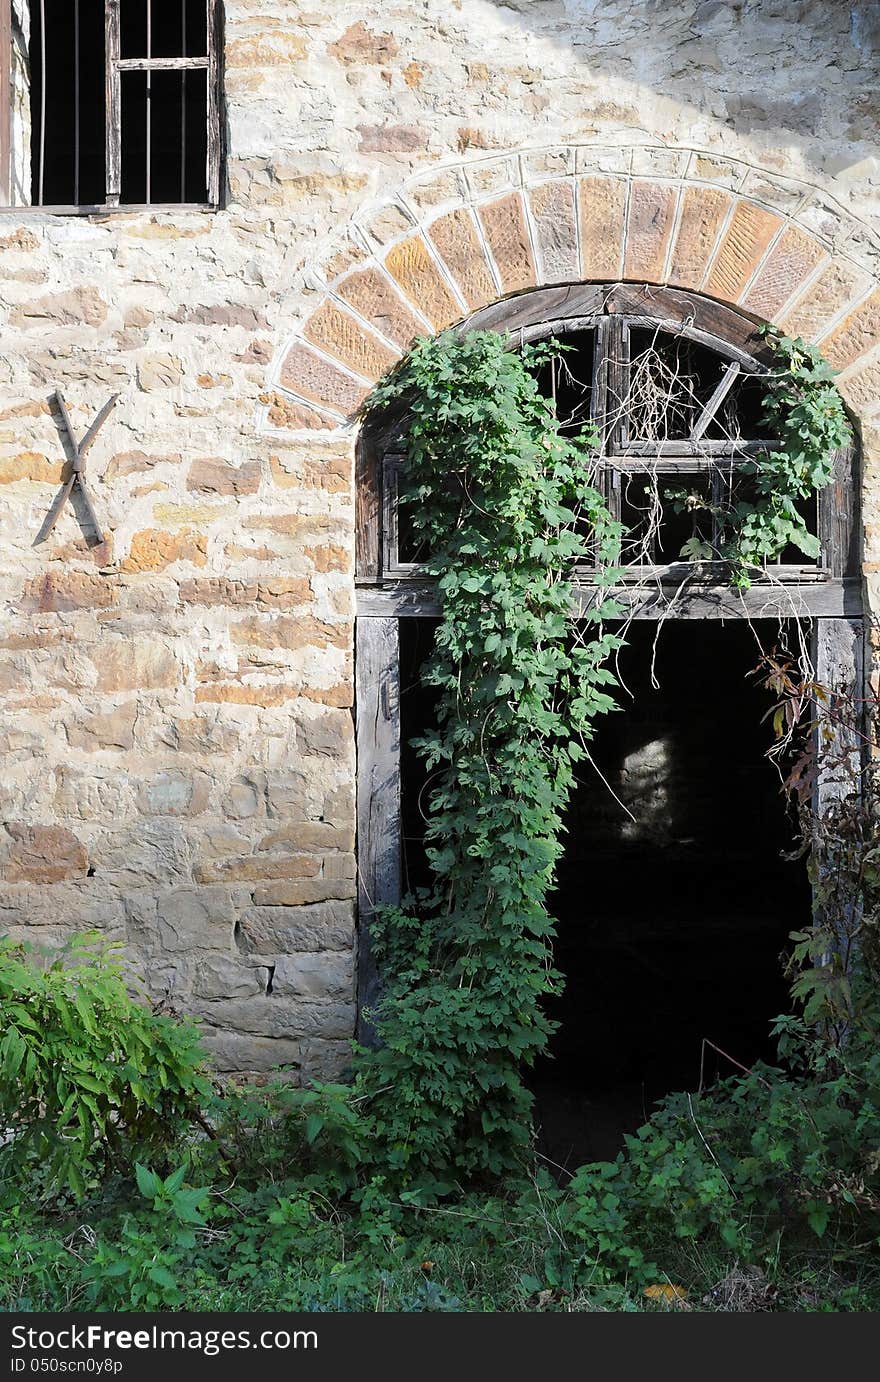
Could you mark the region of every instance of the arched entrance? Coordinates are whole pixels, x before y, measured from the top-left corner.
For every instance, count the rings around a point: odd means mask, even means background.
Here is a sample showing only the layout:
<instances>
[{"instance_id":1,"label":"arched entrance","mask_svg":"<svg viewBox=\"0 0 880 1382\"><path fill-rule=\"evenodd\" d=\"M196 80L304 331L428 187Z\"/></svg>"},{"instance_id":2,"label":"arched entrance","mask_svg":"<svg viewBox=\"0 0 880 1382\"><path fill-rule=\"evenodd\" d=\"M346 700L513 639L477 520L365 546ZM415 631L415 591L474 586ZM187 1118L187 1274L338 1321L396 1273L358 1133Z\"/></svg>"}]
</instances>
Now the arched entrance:
<instances>
[{"instance_id":1,"label":"arched entrance","mask_svg":"<svg viewBox=\"0 0 880 1382\"><path fill-rule=\"evenodd\" d=\"M810 900L802 876L779 872L785 821L771 772L761 761L759 696L745 678L764 646L796 624L820 681L849 692L863 677L857 473L854 451L838 454L834 481L803 519L820 540L817 560L788 550L743 593L731 590L718 555L720 525L748 481L747 461L774 440L761 434L761 391L768 353L752 317L696 294L614 283L530 291L476 313L461 327L509 332L513 343L556 335L573 349L542 385L553 392L564 427L592 418L602 435L597 478L629 534L626 570L616 593L631 629L624 676L639 714L612 717L599 734L594 757L609 785L607 798L596 777L574 798L554 914L560 919L559 960L572 979L563 1008L556 1066L574 1092L582 1069L582 1095L600 1089L596 1068L633 1092L634 1109L611 1108L621 1127L641 1122L645 1106L671 1086L697 1083L702 1037L734 1043L749 1061L769 1054L759 1034L783 1003L777 958L789 931L809 918ZM405 745L431 707L413 690L438 606L396 510L396 478L406 461L395 418L388 416L363 435L359 447L357 683L359 779L360 999L367 1010L377 991L369 950L369 914L378 902L395 902L418 879L418 769ZM589 571L579 573L578 596L585 611L595 597ZM602 886L589 886L591 859L602 875Z\"/></svg>"}]
</instances>

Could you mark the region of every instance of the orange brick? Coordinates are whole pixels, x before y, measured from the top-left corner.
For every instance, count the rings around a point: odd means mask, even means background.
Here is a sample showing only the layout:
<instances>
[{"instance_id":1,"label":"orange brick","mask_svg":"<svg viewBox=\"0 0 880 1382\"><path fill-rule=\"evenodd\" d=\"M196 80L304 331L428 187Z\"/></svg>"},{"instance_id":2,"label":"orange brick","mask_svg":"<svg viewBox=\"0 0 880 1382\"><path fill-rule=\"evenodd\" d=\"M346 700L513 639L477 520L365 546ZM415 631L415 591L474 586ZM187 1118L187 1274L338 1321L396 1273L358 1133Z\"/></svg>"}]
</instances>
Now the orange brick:
<instances>
[{"instance_id":1,"label":"orange brick","mask_svg":"<svg viewBox=\"0 0 880 1382\"><path fill-rule=\"evenodd\" d=\"M409 346L414 337L425 334L425 329L419 322L403 299L377 269L368 268L351 273L338 283L336 292L384 336L404 349Z\"/></svg>"},{"instance_id":2,"label":"orange brick","mask_svg":"<svg viewBox=\"0 0 880 1382\"><path fill-rule=\"evenodd\" d=\"M481 207L478 214L499 273L504 292L520 291L535 285L537 276L532 254L522 201L520 193L511 193Z\"/></svg>"},{"instance_id":3,"label":"orange brick","mask_svg":"<svg viewBox=\"0 0 880 1382\"><path fill-rule=\"evenodd\" d=\"M843 262L832 261L820 274L816 280L783 318L781 324L789 335L802 337L807 340L815 340L826 331L832 320L868 288L870 280L866 274Z\"/></svg>"},{"instance_id":4,"label":"orange brick","mask_svg":"<svg viewBox=\"0 0 880 1382\"><path fill-rule=\"evenodd\" d=\"M880 289L859 306L849 313L844 319L821 343L822 353L835 368L842 369L870 351L880 342Z\"/></svg>"},{"instance_id":5,"label":"orange brick","mask_svg":"<svg viewBox=\"0 0 880 1382\"><path fill-rule=\"evenodd\" d=\"M732 202L732 195L716 188L700 187L686 187L683 192L680 218L669 274L669 282L686 288L697 289L702 283L722 227Z\"/></svg>"},{"instance_id":6,"label":"orange brick","mask_svg":"<svg viewBox=\"0 0 880 1382\"><path fill-rule=\"evenodd\" d=\"M823 258L825 253L821 245L798 228L789 225L762 266L744 301L744 307L770 321L790 299Z\"/></svg>"},{"instance_id":7,"label":"orange brick","mask_svg":"<svg viewBox=\"0 0 880 1382\"><path fill-rule=\"evenodd\" d=\"M67 612L79 609L109 608L117 601L117 589L106 577L75 572L64 575L47 574L34 577L25 584L19 607L23 611L46 612Z\"/></svg>"},{"instance_id":8,"label":"orange brick","mask_svg":"<svg viewBox=\"0 0 880 1382\"><path fill-rule=\"evenodd\" d=\"M298 615L281 615L270 618L255 615L231 625L230 635L234 645L250 647L297 649L305 647L325 648L331 646L342 648L350 646L353 634L349 625L328 624L309 615Z\"/></svg>"},{"instance_id":9,"label":"orange brick","mask_svg":"<svg viewBox=\"0 0 880 1382\"><path fill-rule=\"evenodd\" d=\"M414 235L390 248L385 259L385 267L410 298L430 320L436 329L440 329L459 319L462 314L460 307L449 289L420 236Z\"/></svg>"},{"instance_id":10,"label":"orange brick","mask_svg":"<svg viewBox=\"0 0 880 1382\"><path fill-rule=\"evenodd\" d=\"M589 176L580 180L579 193L580 227L583 275L586 280L618 278L621 267L626 197L625 183L620 179L607 176Z\"/></svg>"},{"instance_id":11,"label":"orange brick","mask_svg":"<svg viewBox=\"0 0 880 1382\"><path fill-rule=\"evenodd\" d=\"M61 483L64 466L62 461L51 461L44 455L34 452L25 452L0 461L0 484L15 483L23 480L56 485Z\"/></svg>"},{"instance_id":12,"label":"orange brick","mask_svg":"<svg viewBox=\"0 0 880 1382\"><path fill-rule=\"evenodd\" d=\"M325 415L315 412L292 400L276 393L260 395L260 401L267 406L269 425L280 430L324 431L336 429L337 424L335 420Z\"/></svg>"},{"instance_id":13,"label":"orange brick","mask_svg":"<svg viewBox=\"0 0 880 1382\"><path fill-rule=\"evenodd\" d=\"M774 236L782 225L780 217L748 201L740 200L737 204L730 224L724 234L706 283L706 292L727 302L738 302L752 275L760 263Z\"/></svg>"},{"instance_id":14,"label":"orange brick","mask_svg":"<svg viewBox=\"0 0 880 1382\"><path fill-rule=\"evenodd\" d=\"M285 610L297 607L311 600L311 590L308 579L304 577L265 576L258 579L243 580L224 577L205 577L181 581L179 588L180 603L202 604L208 606L245 607L255 606Z\"/></svg>"},{"instance_id":15,"label":"orange brick","mask_svg":"<svg viewBox=\"0 0 880 1382\"><path fill-rule=\"evenodd\" d=\"M353 413L368 394L368 388L336 368L301 342L295 342L289 349L281 367L280 378L282 385L311 402L334 409L345 415Z\"/></svg>"},{"instance_id":16,"label":"orange brick","mask_svg":"<svg viewBox=\"0 0 880 1382\"><path fill-rule=\"evenodd\" d=\"M158 529L146 529L135 532L132 537L129 555L121 564L121 570L127 573L162 570L176 561L189 562L197 566L204 566L207 561L207 536L188 528L184 528L176 532L170 532Z\"/></svg>"},{"instance_id":17,"label":"orange brick","mask_svg":"<svg viewBox=\"0 0 880 1382\"><path fill-rule=\"evenodd\" d=\"M332 302L326 301L308 320L302 330L306 338L358 373L371 379L377 379L400 358L360 324L355 318Z\"/></svg>"},{"instance_id":18,"label":"orange brick","mask_svg":"<svg viewBox=\"0 0 880 1382\"><path fill-rule=\"evenodd\" d=\"M248 705L264 708L278 707L302 694L301 689L287 686L272 686L258 687L234 683L214 683L197 687L195 697L196 703L226 703Z\"/></svg>"},{"instance_id":19,"label":"orange brick","mask_svg":"<svg viewBox=\"0 0 880 1382\"><path fill-rule=\"evenodd\" d=\"M441 256L470 308L477 309L495 300L497 293L491 272L469 213L462 208L436 219L429 228L428 234Z\"/></svg>"},{"instance_id":20,"label":"orange brick","mask_svg":"<svg viewBox=\"0 0 880 1382\"><path fill-rule=\"evenodd\" d=\"M632 183L628 210L624 273L625 278L657 282L663 278L667 252L674 224L678 190L669 185L637 180Z\"/></svg>"}]
</instances>

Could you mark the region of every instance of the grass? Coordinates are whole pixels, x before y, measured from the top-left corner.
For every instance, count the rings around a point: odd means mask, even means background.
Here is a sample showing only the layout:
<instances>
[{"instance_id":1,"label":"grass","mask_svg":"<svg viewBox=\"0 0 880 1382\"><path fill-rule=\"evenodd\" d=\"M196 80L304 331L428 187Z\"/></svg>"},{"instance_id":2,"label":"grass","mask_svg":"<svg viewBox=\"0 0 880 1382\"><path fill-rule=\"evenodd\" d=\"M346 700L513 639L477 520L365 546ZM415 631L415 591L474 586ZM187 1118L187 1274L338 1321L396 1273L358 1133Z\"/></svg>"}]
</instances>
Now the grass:
<instances>
[{"instance_id":1,"label":"grass","mask_svg":"<svg viewBox=\"0 0 880 1382\"><path fill-rule=\"evenodd\" d=\"M128 1188L118 1185L112 1195L83 1208L41 1214L19 1207L0 1228L0 1310L76 1312L91 1309L155 1308L192 1311L467 1312L872 1312L880 1309L880 1272L874 1245L830 1238L807 1249L778 1235L766 1244L759 1261L748 1264L733 1260L707 1241L673 1240L651 1250L663 1267L650 1290L610 1280L583 1258L583 1247L566 1235L557 1199L535 1182L528 1194L515 1199L471 1195L445 1207L413 1207L391 1200L375 1214L338 1209L322 1197L283 1193L288 1187L214 1194L206 1223L195 1226L193 1248L175 1255L174 1233ZM146 1262L167 1262L177 1292L149 1306L126 1297L126 1281L140 1279ZM94 1268L109 1247L128 1265L103 1280Z\"/></svg>"}]
</instances>

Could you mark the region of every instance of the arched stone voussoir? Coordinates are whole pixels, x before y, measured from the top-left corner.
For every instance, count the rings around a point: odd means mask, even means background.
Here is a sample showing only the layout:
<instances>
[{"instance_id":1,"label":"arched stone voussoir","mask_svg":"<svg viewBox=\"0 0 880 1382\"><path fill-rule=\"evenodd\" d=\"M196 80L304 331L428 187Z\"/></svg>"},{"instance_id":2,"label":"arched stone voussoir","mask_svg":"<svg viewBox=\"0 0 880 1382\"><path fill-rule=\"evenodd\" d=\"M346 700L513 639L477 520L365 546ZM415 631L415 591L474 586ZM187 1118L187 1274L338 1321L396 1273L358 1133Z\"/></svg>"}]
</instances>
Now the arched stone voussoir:
<instances>
[{"instance_id":1,"label":"arched stone voussoir","mask_svg":"<svg viewBox=\"0 0 880 1382\"><path fill-rule=\"evenodd\" d=\"M309 280L320 291L318 305L287 338L273 365L267 427L302 432L349 430L372 386L419 335L433 334L504 298L544 286L620 280L670 286L711 296L818 344L835 367L844 371L842 388L850 403L874 412L880 338L880 240L822 189L709 151L652 146L578 146L496 155L414 175L384 200L361 211L310 265Z\"/></svg>"}]
</instances>

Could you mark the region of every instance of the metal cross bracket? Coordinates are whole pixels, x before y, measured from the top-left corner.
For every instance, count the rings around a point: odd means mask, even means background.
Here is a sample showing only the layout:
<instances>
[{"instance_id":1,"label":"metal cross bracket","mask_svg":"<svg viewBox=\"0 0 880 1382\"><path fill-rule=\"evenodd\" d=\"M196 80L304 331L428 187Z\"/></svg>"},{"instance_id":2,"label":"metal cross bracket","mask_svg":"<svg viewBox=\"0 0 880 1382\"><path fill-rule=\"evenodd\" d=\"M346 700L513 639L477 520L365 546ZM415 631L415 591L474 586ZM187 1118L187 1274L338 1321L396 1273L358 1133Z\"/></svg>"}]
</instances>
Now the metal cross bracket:
<instances>
[{"instance_id":1,"label":"metal cross bracket","mask_svg":"<svg viewBox=\"0 0 880 1382\"><path fill-rule=\"evenodd\" d=\"M97 541L94 545L103 544L105 539L85 483L85 455L95 440L103 424L115 405L119 395L113 394L97 415L81 441L77 441L67 407L60 390L56 387L55 396L72 452L70 475L47 515L35 541L35 545L45 540L55 527L65 503L71 498L74 487L78 488L79 496L90 524L94 529Z\"/></svg>"}]
</instances>

